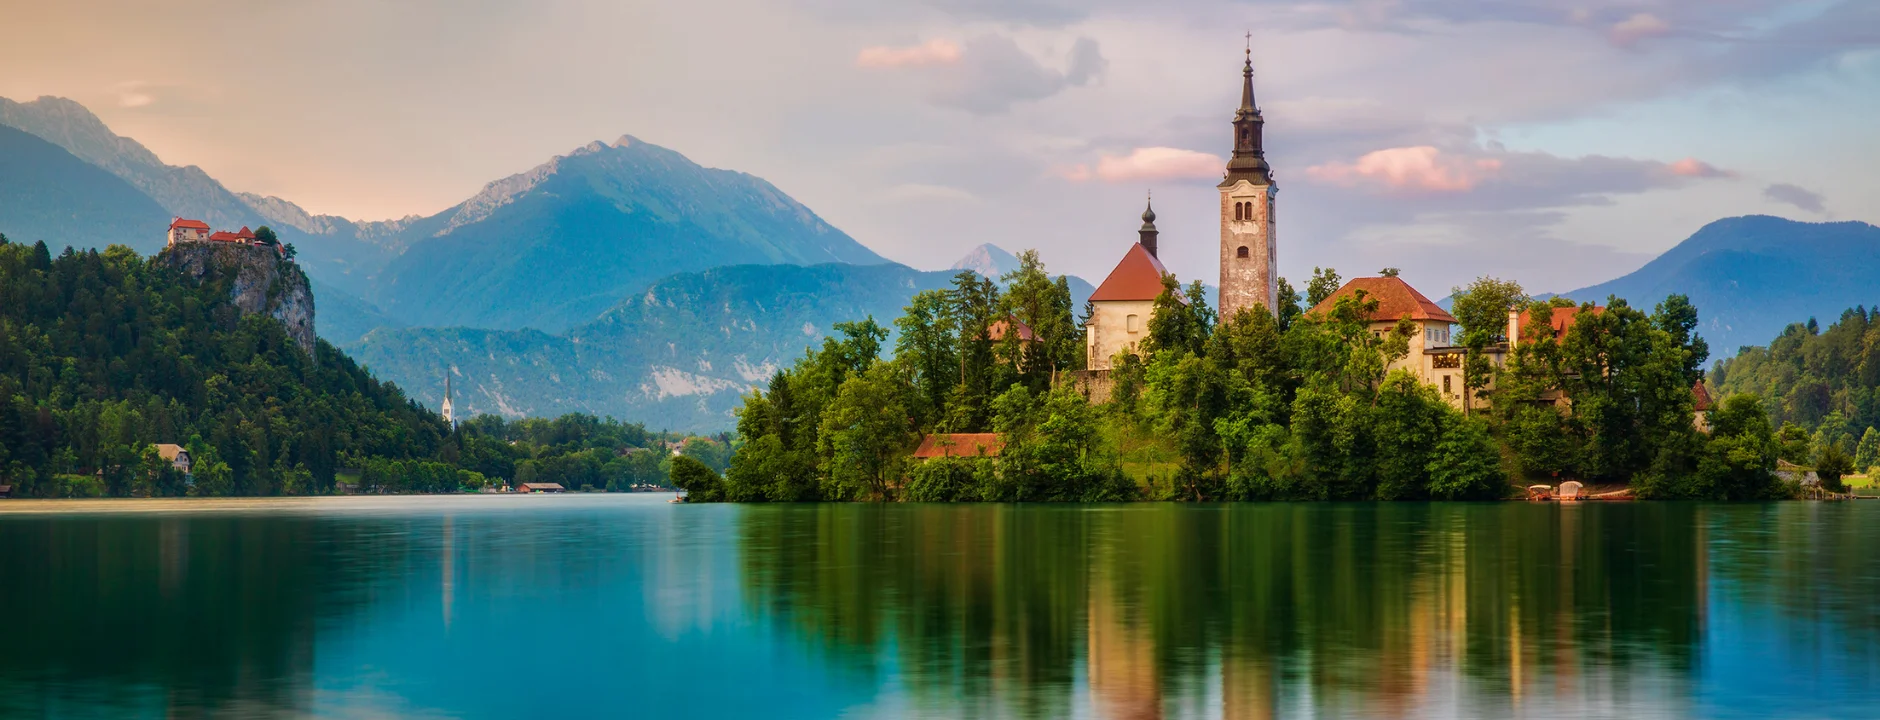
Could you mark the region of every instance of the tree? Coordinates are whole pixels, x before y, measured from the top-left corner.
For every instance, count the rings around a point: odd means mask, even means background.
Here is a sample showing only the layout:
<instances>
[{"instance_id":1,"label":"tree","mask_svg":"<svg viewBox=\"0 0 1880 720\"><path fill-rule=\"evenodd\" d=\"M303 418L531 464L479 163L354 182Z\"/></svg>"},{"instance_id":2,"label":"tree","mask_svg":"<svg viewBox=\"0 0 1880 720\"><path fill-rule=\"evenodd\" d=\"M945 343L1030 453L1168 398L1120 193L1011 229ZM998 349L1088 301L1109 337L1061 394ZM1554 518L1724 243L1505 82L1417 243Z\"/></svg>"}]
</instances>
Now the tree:
<instances>
[{"instance_id":1,"label":"tree","mask_svg":"<svg viewBox=\"0 0 1880 720\"><path fill-rule=\"evenodd\" d=\"M1817 476L1825 488L1839 492L1845 489L1842 483L1842 477L1852 474L1856 471L1854 459L1837 444L1829 443L1821 447L1816 456L1815 464Z\"/></svg>"},{"instance_id":2,"label":"tree","mask_svg":"<svg viewBox=\"0 0 1880 720\"><path fill-rule=\"evenodd\" d=\"M1386 267L1379 270L1378 274L1382 277L1391 278L1399 277L1401 270L1396 267Z\"/></svg>"},{"instance_id":3,"label":"tree","mask_svg":"<svg viewBox=\"0 0 1880 720\"><path fill-rule=\"evenodd\" d=\"M1793 423L1784 423L1776 437L1778 457L1793 464L1806 465L1810 463L1812 458L1812 439L1806 429Z\"/></svg>"},{"instance_id":4,"label":"tree","mask_svg":"<svg viewBox=\"0 0 1880 720\"><path fill-rule=\"evenodd\" d=\"M1276 279L1278 307L1274 310L1279 331L1284 332L1303 312L1299 305L1301 297L1286 278L1281 277ZM1227 318L1220 319L1225 322Z\"/></svg>"},{"instance_id":5,"label":"tree","mask_svg":"<svg viewBox=\"0 0 1880 720\"><path fill-rule=\"evenodd\" d=\"M1334 294L1342 285L1340 276L1334 269L1315 267L1313 277L1307 286L1307 293L1306 304L1308 308L1316 307Z\"/></svg>"},{"instance_id":6,"label":"tree","mask_svg":"<svg viewBox=\"0 0 1880 720\"><path fill-rule=\"evenodd\" d=\"M681 455L672 458L671 478L675 487L687 492L688 499L695 502L719 502L725 499L724 481L718 474L701 462L693 458Z\"/></svg>"},{"instance_id":7,"label":"tree","mask_svg":"<svg viewBox=\"0 0 1880 720\"><path fill-rule=\"evenodd\" d=\"M1870 426L1866 430L1858 443L1854 460L1858 472L1870 472L1876 465L1880 465L1880 432Z\"/></svg>"},{"instance_id":8,"label":"tree","mask_svg":"<svg viewBox=\"0 0 1880 720\"><path fill-rule=\"evenodd\" d=\"M269 226L263 225L255 230L253 234L256 242L263 245L274 246L281 245L275 232Z\"/></svg>"},{"instance_id":9,"label":"tree","mask_svg":"<svg viewBox=\"0 0 1880 720\"><path fill-rule=\"evenodd\" d=\"M904 390L889 365L881 364L844 381L836 398L823 413L817 449L823 460L821 471L825 479L824 496L834 499L866 499L893 500L894 485L899 479L906 452L911 449L914 437L903 400Z\"/></svg>"},{"instance_id":10,"label":"tree","mask_svg":"<svg viewBox=\"0 0 1880 720\"><path fill-rule=\"evenodd\" d=\"M1463 364L1464 378L1463 409L1465 414L1471 414L1475 399L1493 382L1494 367L1487 350L1494 344L1508 342L1509 312L1530 303L1530 299L1518 283L1481 276L1466 288L1452 288L1452 311L1463 331L1458 338L1465 351Z\"/></svg>"}]
</instances>

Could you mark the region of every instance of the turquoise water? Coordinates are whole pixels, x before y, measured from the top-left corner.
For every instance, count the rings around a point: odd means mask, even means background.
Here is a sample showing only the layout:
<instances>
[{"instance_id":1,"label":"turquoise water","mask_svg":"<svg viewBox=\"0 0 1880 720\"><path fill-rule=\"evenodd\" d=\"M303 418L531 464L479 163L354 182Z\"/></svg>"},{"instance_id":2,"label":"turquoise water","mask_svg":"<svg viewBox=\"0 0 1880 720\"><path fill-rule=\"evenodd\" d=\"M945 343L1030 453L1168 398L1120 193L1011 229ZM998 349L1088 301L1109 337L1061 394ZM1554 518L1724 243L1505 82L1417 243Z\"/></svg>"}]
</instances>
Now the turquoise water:
<instances>
[{"instance_id":1,"label":"turquoise water","mask_svg":"<svg viewBox=\"0 0 1880 720\"><path fill-rule=\"evenodd\" d=\"M228 501L0 501L0 717L1102 717L1109 718L1372 717L1880 717L1879 503L1731 505L1607 504L968 506L683 506L649 495Z\"/></svg>"}]
</instances>

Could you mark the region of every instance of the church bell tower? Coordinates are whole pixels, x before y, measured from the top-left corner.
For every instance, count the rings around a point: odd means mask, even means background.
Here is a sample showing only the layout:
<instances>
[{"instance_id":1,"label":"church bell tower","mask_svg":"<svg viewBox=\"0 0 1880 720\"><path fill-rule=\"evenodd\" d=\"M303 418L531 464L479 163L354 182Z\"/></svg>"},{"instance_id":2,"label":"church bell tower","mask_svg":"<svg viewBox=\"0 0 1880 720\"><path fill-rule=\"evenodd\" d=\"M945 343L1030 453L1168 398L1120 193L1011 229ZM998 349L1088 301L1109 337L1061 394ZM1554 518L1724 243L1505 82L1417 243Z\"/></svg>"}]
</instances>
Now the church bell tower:
<instances>
[{"instance_id":1,"label":"church bell tower","mask_svg":"<svg viewBox=\"0 0 1880 720\"><path fill-rule=\"evenodd\" d=\"M1255 101L1250 44L1243 72L1242 101L1233 119L1234 145L1223 181L1219 184L1221 223L1219 317L1221 322L1228 322L1242 309L1264 308L1266 312L1277 313L1277 265L1275 207L1277 189L1263 151L1263 118Z\"/></svg>"}]
</instances>

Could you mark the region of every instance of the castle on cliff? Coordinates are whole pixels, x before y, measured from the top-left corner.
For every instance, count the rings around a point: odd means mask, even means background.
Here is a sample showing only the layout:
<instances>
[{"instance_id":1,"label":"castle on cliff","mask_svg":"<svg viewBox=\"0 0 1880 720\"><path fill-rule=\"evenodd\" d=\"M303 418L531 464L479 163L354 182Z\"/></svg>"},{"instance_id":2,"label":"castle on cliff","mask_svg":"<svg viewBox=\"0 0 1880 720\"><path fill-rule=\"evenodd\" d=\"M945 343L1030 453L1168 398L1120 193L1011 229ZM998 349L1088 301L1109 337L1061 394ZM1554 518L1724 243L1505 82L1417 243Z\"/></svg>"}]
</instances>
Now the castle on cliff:
<instances>
[{"instance_id":1,"label":"castle on cliff","mask_svg":"<svg viewBox=\"0 0 1880 720\"><path fill-rule=\"evenodd\" d=\"M166 245L171 247L186 243L231 243L255 246L271 245L257 239L257 235L246 226L235 232L221 231L212 232L210 227L205 221L174 217L166 236ZM285 249L278 243L271 243L277 252L284 255Z\"/></svg>"}]
</instances>

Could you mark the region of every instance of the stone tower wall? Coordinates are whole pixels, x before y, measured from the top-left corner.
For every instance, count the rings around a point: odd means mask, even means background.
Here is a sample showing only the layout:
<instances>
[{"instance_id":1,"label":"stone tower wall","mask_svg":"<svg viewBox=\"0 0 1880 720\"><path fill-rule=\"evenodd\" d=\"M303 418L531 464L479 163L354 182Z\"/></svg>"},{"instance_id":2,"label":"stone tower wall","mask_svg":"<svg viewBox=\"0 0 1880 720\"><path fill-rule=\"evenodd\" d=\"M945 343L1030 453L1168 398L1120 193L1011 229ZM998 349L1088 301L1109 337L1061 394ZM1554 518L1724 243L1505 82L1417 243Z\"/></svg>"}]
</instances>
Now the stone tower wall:
<instances>
[{"instance_id":1,"label":"stone tower wall","mask_svg":"<svg viewBox=\"0 0 1880 720\"><path fill-rule=\"evenodd\" d=\"M1262 307L1271 314L1277 303L1277 273L1276 220L1274 216L1275 194L1271 185L1259 185L1243 180L1221 190L1220 214L1221 224L1219 313L1221 322L1229 321L1240 309ZM1235 203L1252 203L1253 218L1236 220ZM1240 257L1241 247L1248 249L1247 257Z\"/></svg>"}]
</instances>

